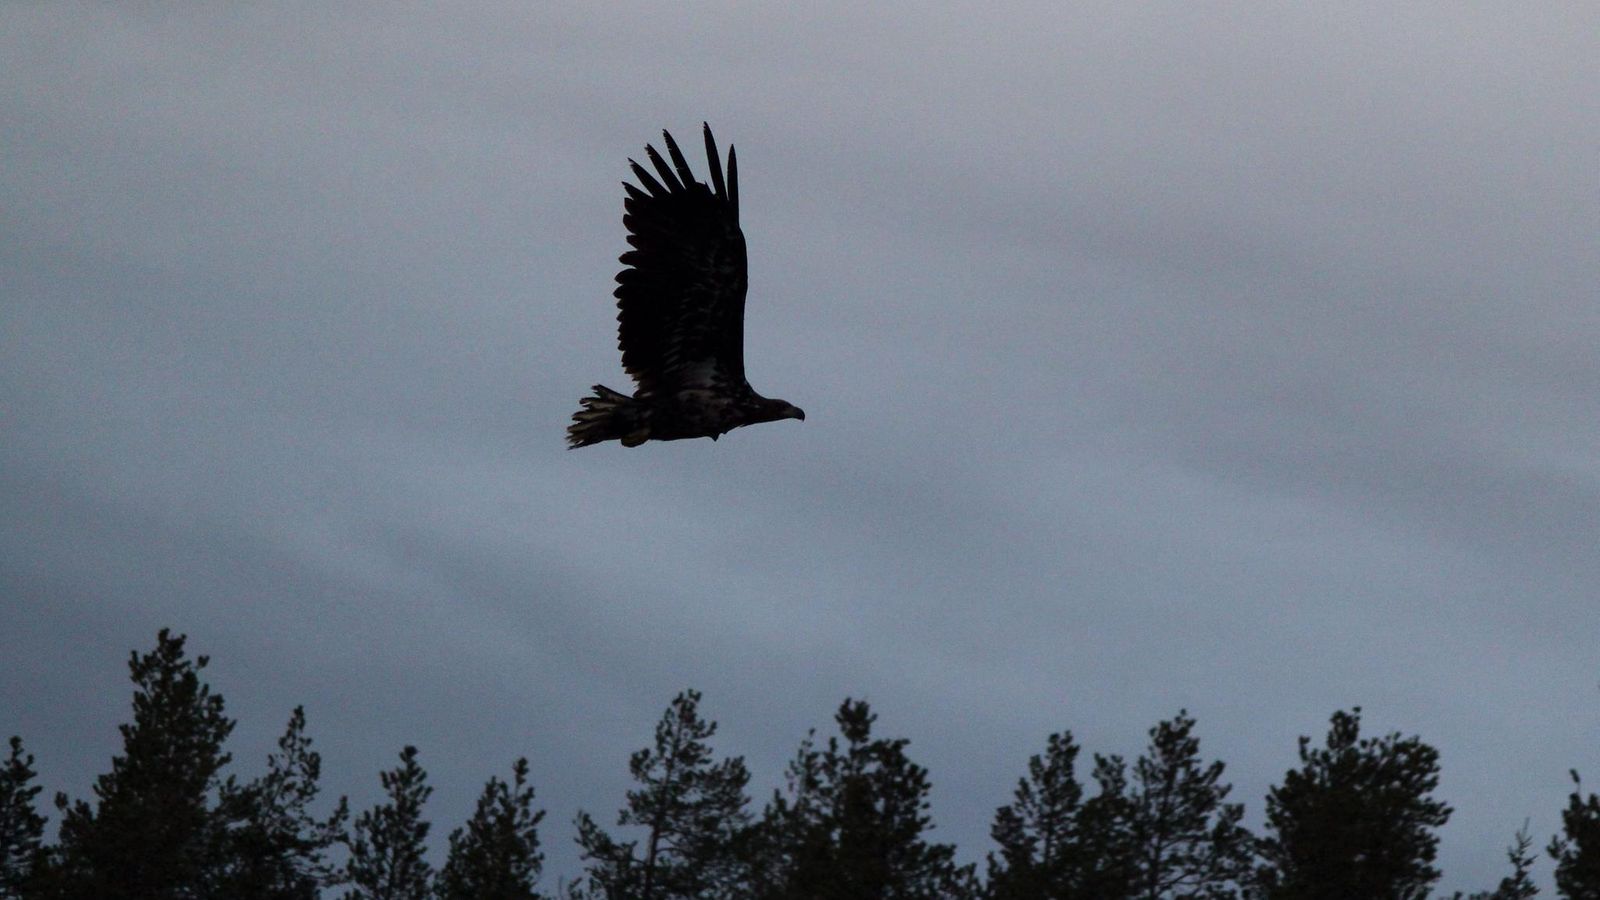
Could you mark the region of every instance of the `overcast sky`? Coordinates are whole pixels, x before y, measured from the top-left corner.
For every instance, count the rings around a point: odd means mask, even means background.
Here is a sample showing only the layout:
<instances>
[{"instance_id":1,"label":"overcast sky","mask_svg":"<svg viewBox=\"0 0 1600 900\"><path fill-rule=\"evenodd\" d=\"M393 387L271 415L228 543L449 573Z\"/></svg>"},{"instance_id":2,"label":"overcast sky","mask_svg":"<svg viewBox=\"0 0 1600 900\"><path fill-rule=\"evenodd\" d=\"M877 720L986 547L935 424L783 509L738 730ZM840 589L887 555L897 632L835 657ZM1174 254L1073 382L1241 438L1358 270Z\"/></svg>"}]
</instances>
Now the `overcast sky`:
<instances>
[{"instance_id":1,"label":"overcast sky","mask_svg":"<svg viewBox=\"0 0 1600 900\"><path fill-rule=\"evenodd\" d=\"M700 688L722 752L745 755L764 799L809 726L824 727L845 696L865 697L932 775L937 836L980 860L991 816L1050 732L1070 728L1088 751L1138 754L1148 727L1186 707L1257 824L1266 792L1336 709L1362 705L1368 733L1415 732L1443 753L1442 889L1490 887L1506 870L1501 850L1526 817L1540 846L1556 828L1573 766L1600 783L1600 200L1600 7L1588 4L1011 5L505 4L4 4L0 13L0 731L24 736L47 788L82 796L120 746L129 650L150 648L160 626L187 632L240 724L231 745L243 773L257 772L295 704L305 703L328 789L368 806L402 745L414 742L437 790L429 809L438 839L467 817L484 780L526 754L546 819L547 883L578 872L569 821L581 806L609 823L627 785L626 761L678 689ZM670 127L692 147L702 119L737 149L751 270L746 347L751 384L809 414L706 441L565 450L565 421L591 383L623 387L612 302L627 160Z\"/></svg>"}]
</instances>

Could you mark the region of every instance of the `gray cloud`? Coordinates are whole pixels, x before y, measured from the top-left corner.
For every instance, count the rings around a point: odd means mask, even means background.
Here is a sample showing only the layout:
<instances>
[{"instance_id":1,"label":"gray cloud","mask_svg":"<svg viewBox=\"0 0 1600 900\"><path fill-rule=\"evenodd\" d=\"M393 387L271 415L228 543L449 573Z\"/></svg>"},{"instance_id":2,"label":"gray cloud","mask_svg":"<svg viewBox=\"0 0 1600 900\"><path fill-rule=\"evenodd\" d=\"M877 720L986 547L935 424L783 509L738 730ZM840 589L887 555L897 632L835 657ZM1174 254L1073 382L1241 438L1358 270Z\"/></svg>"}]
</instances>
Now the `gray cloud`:
<instances>
[{"instance_id":1,"label":"gray cloud","mask_svg":"<svg viewBox=\"0 0 1600 900\"><path fill-rule=\"evenodd\" d=\"M1595 768L1599 495L1596 333L1595 15L1570 9L1121 10L856 8L551 10L512 3L401 11L375 5L164 12L11 5L0 13L7 164L0 173L1 584L7 596L0 689L49 786L82 794L115 747L125 655L167 624L190 633L241 721L234 751L248 765L263 756L294 703L306 702L332 787L367 803L398 746L416 742L436 783L436 833L464 817L481 781L526 753L545 805L554 872L576 871L564 824L578 806L605 813L621 801L627 758L676 689L693 684L765 785L845 695L867 696L933 773L939 832L976 859L987 846L987 819L1049 731L1071 727L1089 749L1137 753L1145 728L1187 705L1250 810L1335 707L1363 704L1370 729L1418 732L1444 751L1444 888L1474 889L1499 878L1499 849L1525 816L1538 836L1554 830L1568 767ZM625 165L663 126L687 132L704 119L739 148L753 278L747 341L754 385L806 407L810 417L686 445L567 453L560 428L588 383L620 384L610 303Z\"/></svg>"}]
</instances>

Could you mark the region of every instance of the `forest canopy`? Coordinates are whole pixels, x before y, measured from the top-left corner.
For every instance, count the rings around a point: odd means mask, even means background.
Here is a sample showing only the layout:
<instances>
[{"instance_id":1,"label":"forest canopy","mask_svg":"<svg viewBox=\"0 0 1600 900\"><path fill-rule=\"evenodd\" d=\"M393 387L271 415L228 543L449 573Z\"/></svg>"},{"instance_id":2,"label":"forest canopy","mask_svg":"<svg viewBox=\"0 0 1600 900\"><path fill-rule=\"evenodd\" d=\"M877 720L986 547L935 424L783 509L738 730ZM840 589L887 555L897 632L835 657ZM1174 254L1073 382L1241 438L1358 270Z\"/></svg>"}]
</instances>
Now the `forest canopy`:
<instances>
[{"instance_id":1,"label":"forest canopy","mask_svg":"<svg viewBox=\"0 0 1600 900\"><path fill-rule=\"evenodd\" d=\"M982 863L959 863L956 847L932 838L931 774L912 759L907 739L882 736L867 702L845 698L826 736L807 734L787 767L782 786L758 804L744 760L715 752L716 722L702 714L700 693L687 689L671 699L645 745L628 759L633 783L612 815L579 810L566 837L580 847L584 870L553 880L544 873L545 810L536 808L535 775L524 758L487 780L471 817L450 831L444 860L429 860L427 804L432 793L418 748L402 747L394 767L378 774L385 799L353 815L346 798L326 798L304 709L294 709L264 771L241 777L224 747L236 723L203 677L209 658L189 655L185 636L162 630L153 649L128 659L134 694L131 721L121 725L122 747L85 799L56 794L51 808L43 808L34 757L15 735L0 766L0 898L349 898L355 900L498 898L661 900L668 898L1020 900L1035 898L1304 900L1427 897L1441 874L1434 866L1438 834L1453 812L1438 795L1439 753L1416 736L1362 734L1360 708L1333 712L1325 737L1299 737L1297 760L1265 797L1262 833L1248 831L1222 762L1202 752L1197 721L1184 710L1152 727L1138 759L1083 753L1069 730L1050 735L994 812ZM1600 899L1600 800L1574 772L1560 832L1543 845L1560 897ZM1540 856L1525 825L1510 838L1502 882L1461 900L1513 900L1537 895L1531 873Z\"/></svg>"}]
</instances>

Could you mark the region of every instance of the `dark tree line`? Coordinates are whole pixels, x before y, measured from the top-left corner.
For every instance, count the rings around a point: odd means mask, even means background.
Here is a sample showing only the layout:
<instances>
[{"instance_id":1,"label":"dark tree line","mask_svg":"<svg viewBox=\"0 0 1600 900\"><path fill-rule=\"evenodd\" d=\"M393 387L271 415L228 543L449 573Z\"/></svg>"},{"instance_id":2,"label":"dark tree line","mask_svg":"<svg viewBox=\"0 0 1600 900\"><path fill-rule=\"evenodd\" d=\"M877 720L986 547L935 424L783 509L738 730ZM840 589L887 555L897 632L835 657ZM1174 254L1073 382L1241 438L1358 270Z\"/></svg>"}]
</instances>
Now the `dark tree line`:
<instances>
[{"instance_id":1,"label":"dark tree line","mask_svg":"<svg viewBox=\"0 0 1600 900\"><path fill-rule=\"evenodd\" d=\"M1147 747L1135 761L1095 754L1080 781L1080 748L1068 731L1052 735L993 818L984 869L957 863L955 846L933 839L929 772L909 759L907 740L878 736L868 703L847 699L834 714L835 735L807 735L787 769L784 785L756 810L747 791L750 775L742 759L713 753L717 724L702 717L694 690L676 696L656 726L652 742L628 761L634 782L609 828L584 811L573 822L585 869L578 879L542 893L541 821L526 760L515 760L508 780L490 777L468 822L449 833L447 858L438 870L428 861L426 804L432 791L415 747L404 747L394 768L379 775L386 799L353 817L343 797L317 813L321 764L297 707L263 773L247 782L223 773L232 761L223 748L235 724L203 678L207 657L187 657L184 637L161 631L155 650L129 659L135 689L132 722L121 727L123 750L93 785L93 800L56 796L57 838L48 842L33 759L16 736L0 769L0 898L349 898L353 900L665 900L669 898L781 900L1283 900L1425 898L1436 881L1437 832L1452 810L1437 798L1439 754L1415 736L1362 737L1359 709L1336 712L1321 746L1301 737L1297 764L1268 792L1263 833L1247 831L1220 762L1203 757L1193 718L1183 711L1150 729ZM1560 897L1600 900L1600 796L1584 793L1575 771L1561 830L1546 846ZM1510 871L1496 888L1455 900L1518 900L1538 894L1529 876L1537 856L1525 824L1506 853Z\"/></svg>"}]
</instances>

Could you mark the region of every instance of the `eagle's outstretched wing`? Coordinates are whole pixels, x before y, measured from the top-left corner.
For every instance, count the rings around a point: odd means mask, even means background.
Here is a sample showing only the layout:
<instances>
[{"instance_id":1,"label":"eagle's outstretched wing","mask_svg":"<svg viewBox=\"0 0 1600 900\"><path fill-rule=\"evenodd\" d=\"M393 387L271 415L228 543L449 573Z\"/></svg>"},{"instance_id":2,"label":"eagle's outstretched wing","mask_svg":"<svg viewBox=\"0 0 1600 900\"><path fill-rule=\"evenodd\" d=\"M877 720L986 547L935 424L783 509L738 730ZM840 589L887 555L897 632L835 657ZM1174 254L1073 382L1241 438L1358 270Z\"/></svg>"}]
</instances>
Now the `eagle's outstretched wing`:
<instances>
[{"instance_id":1,"label":"eagle's outstretched wing","mask_svg":"<svg viewBox=\"0 0 1600 900\"><path fill-rule=\"evenodd\" d=\"M626 267L616 275L620 348L625 368L645 393L667 393L686 387L716 385L724 390L746 387L743 358L743 315L747 283L746 245L739 225L736 158L730 146L725 177L709 125L704 131L711 185L697 181L671 134L663 133L671 167L653 147L645 147L656 176L631 159L630 165L641 186L626 183L625 220L631 249L619 258Z\"/></svg>"}]
</instances>

